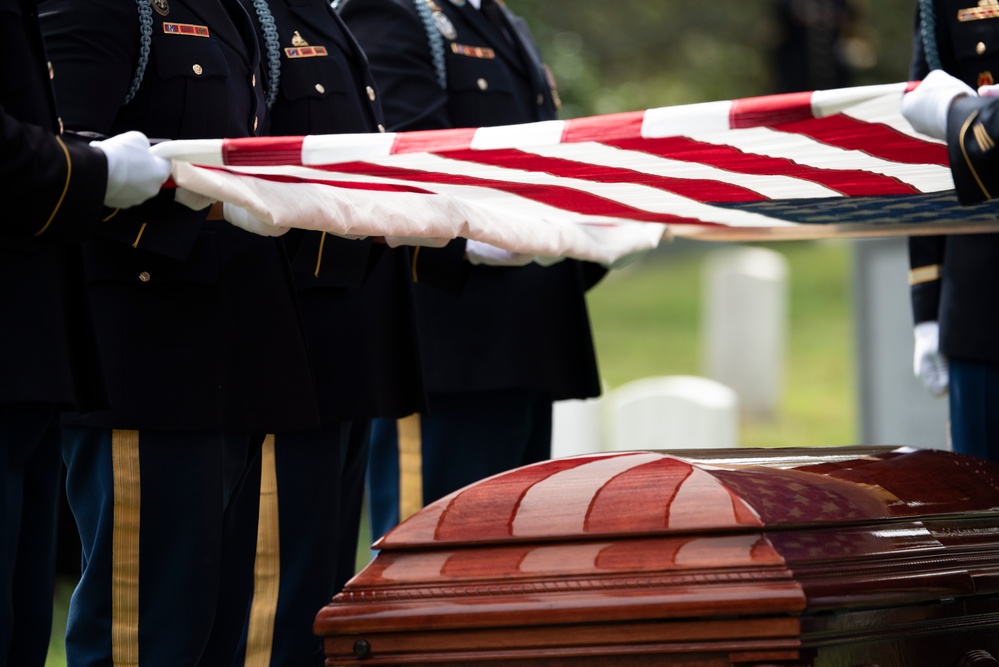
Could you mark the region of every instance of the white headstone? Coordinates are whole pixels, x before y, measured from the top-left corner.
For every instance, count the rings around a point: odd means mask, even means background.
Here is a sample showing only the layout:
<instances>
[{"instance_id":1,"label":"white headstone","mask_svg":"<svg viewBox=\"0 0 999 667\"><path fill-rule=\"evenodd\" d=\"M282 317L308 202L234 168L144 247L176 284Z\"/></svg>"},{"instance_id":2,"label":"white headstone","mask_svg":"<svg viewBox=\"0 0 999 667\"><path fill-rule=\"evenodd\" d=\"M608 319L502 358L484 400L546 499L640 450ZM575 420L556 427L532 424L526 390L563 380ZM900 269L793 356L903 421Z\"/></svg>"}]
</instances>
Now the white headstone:
<instances>
[{"instance_id":1,"label":"white headstone","mask_svg":"<svg viewBox=\"0 0 999 667\"><path fill-rule=\"evenodd\" d=\"M738 446L739 432L739 412L738 397L730 388L706 378L690 376L661 376L635 380L612 390L604 397L604 411L608 429L607 450L612 451L655 449L729 448Z\"/></svg>"},{"instance_id":2,"label":"white headstone","mask_svg":"<svg viewBox=\"0 0 999 667\"><path fill-rule=\"evenodd\" d=\"M769 418L773 416L779 403L783 388L788 315L787 296L788 269L786 259L776 251L759 247L725 247L706 254L704 269L703 338L705 346L703 374L735 390L738 395L743 415L756 418Z\"/></svg>"},{"instance_id":3,"label":"white headstone","mask_svg":"<svg viewBox=\"0 0 999 667\"><path fill-rule=\"evenodd\" d=\"M854 301L857 338L857 379L862 443L869 445L904 445L923 448L950 449L947 435L948 399L932 397L913 375L913 318L907 277L909 268L907 242L904 238L863 240L854 242Z\"/></svg>"},{"instance_id":4,"label":"white headstone","mask_svg":"<svg viewBox=\"0 0 999 667\"><path fill-rule=\"evenodd\" d=\"M553 408L552 445L551 458L557 458L599 452L603 450L602 442L601 397L589 399L555 401Z\"/></svg>"}]
</instances>

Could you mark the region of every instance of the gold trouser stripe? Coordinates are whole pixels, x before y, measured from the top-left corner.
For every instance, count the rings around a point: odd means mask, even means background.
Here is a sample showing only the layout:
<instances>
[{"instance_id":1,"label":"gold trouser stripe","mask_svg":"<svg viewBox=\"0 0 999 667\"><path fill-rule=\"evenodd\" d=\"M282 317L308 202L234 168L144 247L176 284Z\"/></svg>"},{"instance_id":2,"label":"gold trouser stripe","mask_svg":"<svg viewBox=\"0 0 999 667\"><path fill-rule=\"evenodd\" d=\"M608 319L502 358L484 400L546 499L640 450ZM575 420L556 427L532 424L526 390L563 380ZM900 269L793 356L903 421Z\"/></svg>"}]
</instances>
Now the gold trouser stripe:
<instances>
[{"instance_id":1,"label":"gold trouser stripe","mask_svg":"<svg viewBox=\"0 0 999 667\"><path fill-rule=\"evenodd\" d=\"M937 264L920 267L910 270L909 275L909 285L915 285L941 279L942 265Z\"/></svg>"},{"instance_id":2,"label":"gold trouser stripe","mask_svg":"<svg viewBox=\"0 0 999 667\"><path fill-rule=\"evenodd\" d=\"M113 430L112 435L113 484L114 490L112 576L112 662L114 667L139 666L138 632L139 628L139 565L140 506L139 431Z\"/></svg>"},{"instance_id":3,"label":"gold trouser stripe","mask_svg":"<svg viewBox=\"0 0 999 667\"><path fill-rule=\"evenodd\" d=\"M254 573L254 587L248 629L245 662L245 667L268 667L271 660L276 613L278 601L280 578L279 506L275 459L275 437L269 434L263 442L258 527Z\"/></svg>"},{"instance_id":4,"label":"gold trouser stripe","mask_svg":"<svg viewBox=\"0 0 999 667\"><path fill-rule=\"evenodd\" d=\"M423 508L422 473L422 461L420 415L414 414L397 421L398 435L399 463L399 485L400 521L405 520Z\"/></svg>"}]
</instances>

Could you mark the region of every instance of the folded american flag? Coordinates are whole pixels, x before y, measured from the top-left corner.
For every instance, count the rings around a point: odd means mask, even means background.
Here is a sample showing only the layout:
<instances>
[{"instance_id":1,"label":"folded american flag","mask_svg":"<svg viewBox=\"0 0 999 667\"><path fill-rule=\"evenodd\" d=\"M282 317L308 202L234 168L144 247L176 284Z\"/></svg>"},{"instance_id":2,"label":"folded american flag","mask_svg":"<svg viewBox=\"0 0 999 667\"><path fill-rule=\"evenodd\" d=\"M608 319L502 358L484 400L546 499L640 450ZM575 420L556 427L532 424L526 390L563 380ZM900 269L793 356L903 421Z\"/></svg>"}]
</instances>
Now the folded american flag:
<instances>
[{"instance_id":1,"label":"folded american flag","mask_svg":"<svg viewBox=\"0 0 999 667\"><path fill-rule=\"evenodd\" d=\"M610 264L656 246L664 234L704 239L767 240L973 232L999 230L999 205L958 206L944 144L916 133L900 113L900 98L910 84L900 83L696 104L568 120L499 127L394 133L165 142L154 149L173 160L176 185L213 199L233 202L273 225L321 230L345 236L384 236L402 242L436 244L461 236L540 258L576 257Z\"/></svg>"}]
</instances>

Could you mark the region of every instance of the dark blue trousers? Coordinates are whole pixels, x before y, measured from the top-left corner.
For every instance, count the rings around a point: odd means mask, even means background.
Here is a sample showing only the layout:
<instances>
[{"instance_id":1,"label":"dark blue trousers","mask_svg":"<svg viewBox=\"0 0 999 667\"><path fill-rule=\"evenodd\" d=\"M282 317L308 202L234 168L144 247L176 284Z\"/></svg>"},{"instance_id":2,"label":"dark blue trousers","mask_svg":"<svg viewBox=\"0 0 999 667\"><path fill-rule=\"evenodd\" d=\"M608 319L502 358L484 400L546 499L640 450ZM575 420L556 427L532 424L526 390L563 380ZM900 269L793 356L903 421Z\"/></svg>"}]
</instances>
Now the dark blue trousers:
<instances>
[{"instance_id":1,"label":"dark blue trousers","mask_svg":"<svg viewBox=\"0 0 999 667\"><path fill-rule=\"evenodd\" d=\"M420 415L423 504L428 504L463 487L495 474L550 458L551 446L553 400L546 394L532 390L499 390L484 392L454 393L432 393L429 398L431 415ZM373 540L383 535L400 522L399 458L396 422L392 420L376 420L372 429L371 452L368 470L369 498Z\"/></svg>"},{"instance_id":2,"label":"dark blue trousers","mask_svg":"<svg viewBox=\"0 0 999 667\"><path fill-rule=\"evenodd\" d=\"M82 539L82 576L70 604L66 643L68 664L78 667L105 667L112 664L139 664L143 667L214 667L231 664L244 623L251 593L260 472L261 435L186 432L126 431L84 427L66 427L62 454L67 466L67 496Z\"/></svg>"},{"instance_id":3,"label":"dark blue trousers","mask_svg":"<svg viewBox=\"0 0 999 667\"><path fill-rule=\"evenodd\" d=\"M954 451L994 461L999 461L999 366L955 359L949 359L949 392L952 447Z\"/></svg>"},{"instance_id":4,"label":"dark blue trousers","mask_svg":"<svg viewBox=\"0 0 999 667\"><path fill-rule=\"evenodd\" d=\"M269 529L265 520L261 521L257 538L257 573L278 572L275 600L273 583L259 579L249 617L233 667L263 663L259 655L268 656L270 667L322 667L324 660L321 639L313 634L313 623L317 614L354 574L370 429L368 420L332 424L316 431L280 434L275 437L273 462L276 488L278 531ZM262 508L269 502L262 482ZM269 474L265 456L264 479Z\"/></svg>"},{"instance_id":5,"label":"dark blue trousers","mask_svg":"<svg viewBox=\"0 0 999 667\"><path fill-rule=\"evenodd\" d=\"M0 538L0 664L23 667L42 667L45 663L51 632L55 569L56 534L61 466L59 454L60 433L58 413L54 406L40 405L0 405L0 512L3 518L3 532Z\"/></svg>"}]
</instances>

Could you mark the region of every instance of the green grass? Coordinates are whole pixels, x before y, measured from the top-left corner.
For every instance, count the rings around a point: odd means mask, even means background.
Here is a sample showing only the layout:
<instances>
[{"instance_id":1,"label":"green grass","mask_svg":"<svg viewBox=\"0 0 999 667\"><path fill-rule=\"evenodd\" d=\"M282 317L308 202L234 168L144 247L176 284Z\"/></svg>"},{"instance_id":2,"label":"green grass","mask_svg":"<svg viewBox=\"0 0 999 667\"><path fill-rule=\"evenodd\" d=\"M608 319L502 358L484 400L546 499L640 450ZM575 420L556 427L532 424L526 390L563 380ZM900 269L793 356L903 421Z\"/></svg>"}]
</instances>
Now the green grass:
<instances>
[{"instance_id":1,"label":"green grass","mask_svg":"<svg viewBox=\"0 0 999 667\"><path fill-rule=\"evenodd\" d=\"M773 420L742 420L739 443L746 447L829 446L856 444L857 424L854 382L852 309L850 297L850 244L841 242L785 242L766 246L783 254L789 265L789 316L783 396ZM640 377L660 375L703 375L701 337L702 272L705 255L721 246L708 242L683 241L665 245L636 264L611 274L587 295L602 377L608 390Z\"/></svg>"}]
</instances>

